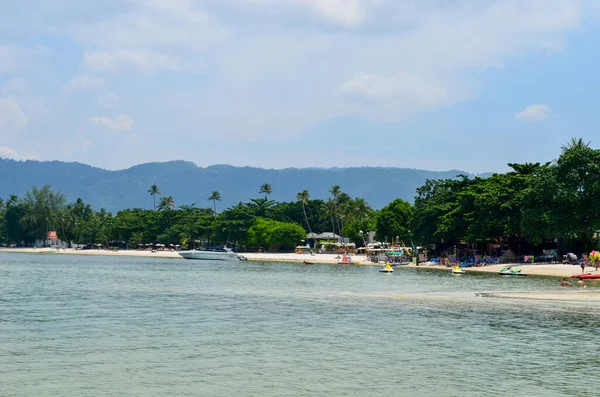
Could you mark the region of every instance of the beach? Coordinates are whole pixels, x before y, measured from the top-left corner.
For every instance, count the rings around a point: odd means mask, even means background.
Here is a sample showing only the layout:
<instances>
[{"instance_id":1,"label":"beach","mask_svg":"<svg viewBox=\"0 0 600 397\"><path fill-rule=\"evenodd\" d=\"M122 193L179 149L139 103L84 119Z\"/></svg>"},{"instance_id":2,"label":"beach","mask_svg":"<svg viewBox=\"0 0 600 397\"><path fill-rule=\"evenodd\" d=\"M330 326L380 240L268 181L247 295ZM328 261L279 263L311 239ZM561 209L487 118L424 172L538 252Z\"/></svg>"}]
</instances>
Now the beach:
<instances>
[{"instance_id":1,"label":"beach","mask_svg":"<svg viewBox=\"0 0 600 397\"><path fill-rule=\"evenodd\" d=\"M0 248L0 253L27 253L71 255L118 256L153 257L162 258L183 259L176 251L164 250L116 250L94 249L85 250L44 248ZM558 264L501 264L499 265L488 265L480 267L473 267L463 268L467 274L472 273L497 273L506 266L511 266L515 269L522 269L522 272L530 276L566 277L581 274L581 269L578 265ZM241 253L250 261L296 263L323 264L339 264L343 258L338 254L314 254L316 255L289 253ZM417 265L411 264L402 267L421 269L432 269L449 272L451 268L428 262ZM353 255L351 265L382 266L382 263L371 263L365 255ZM600 272L589 266L584 272L595 274Z\"/></svg>"}]
</instances>

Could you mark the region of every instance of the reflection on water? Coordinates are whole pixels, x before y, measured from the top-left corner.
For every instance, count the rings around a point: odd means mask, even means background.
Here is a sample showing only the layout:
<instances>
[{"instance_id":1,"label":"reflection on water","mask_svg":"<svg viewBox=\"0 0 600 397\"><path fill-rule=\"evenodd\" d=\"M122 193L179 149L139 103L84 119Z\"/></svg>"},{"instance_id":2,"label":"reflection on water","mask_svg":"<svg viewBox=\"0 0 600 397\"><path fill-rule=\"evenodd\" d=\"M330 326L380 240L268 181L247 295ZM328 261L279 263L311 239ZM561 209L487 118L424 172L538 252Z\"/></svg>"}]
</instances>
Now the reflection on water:
<instances>
[{"instance_id":1,"label":"reflection on water","mask_svg":"<svg viewBox=\"0 0 600 397\"><path fill-rule=\"evenodd\" d=\"M286 264L246 263L226 264L157 259L24 255L0 256L0 382L3 396L283 396L391 396L498 396L537 395L544 396L597 395L599 357L591 347L600 335L600 309L593 303L526 301L474 297L474 291L557 291L556 279L531 278L505 279L492 275L451 276L447 272L401 269L390 275L379 274L376 268Z\"/></svg>"}]
</instances>

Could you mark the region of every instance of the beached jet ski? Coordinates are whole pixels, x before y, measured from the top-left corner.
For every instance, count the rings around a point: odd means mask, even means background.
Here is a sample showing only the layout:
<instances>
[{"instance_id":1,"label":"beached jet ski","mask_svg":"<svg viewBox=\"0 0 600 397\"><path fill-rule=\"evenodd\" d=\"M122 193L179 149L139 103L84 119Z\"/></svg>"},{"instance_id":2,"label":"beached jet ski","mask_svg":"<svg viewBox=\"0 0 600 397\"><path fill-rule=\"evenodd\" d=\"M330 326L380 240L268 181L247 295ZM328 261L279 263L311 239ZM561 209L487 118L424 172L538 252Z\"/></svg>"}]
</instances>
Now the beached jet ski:
<instances>
[{"instance_id":1,"label":"beached jet ski","mask_svg":"<svg viewBox=\"0 0 600 397\"><path fill-rule=\"evenodd\" d=\"M507 276L527 276L527 274L523 273L522 274L522 269L512 269L512 266L507 266L509 267L502 268L499 273L500 275Z\"/></svg>"}]
</instances>

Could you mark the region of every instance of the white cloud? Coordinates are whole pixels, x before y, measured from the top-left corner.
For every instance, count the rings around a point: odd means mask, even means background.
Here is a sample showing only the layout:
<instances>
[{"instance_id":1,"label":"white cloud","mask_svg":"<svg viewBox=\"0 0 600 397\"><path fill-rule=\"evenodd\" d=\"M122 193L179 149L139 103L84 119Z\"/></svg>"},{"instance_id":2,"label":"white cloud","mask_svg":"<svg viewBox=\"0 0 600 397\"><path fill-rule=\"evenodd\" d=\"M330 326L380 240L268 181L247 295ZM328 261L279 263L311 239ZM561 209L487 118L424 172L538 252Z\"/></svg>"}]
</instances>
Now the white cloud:
<instances>
[{"instance_id":1,"label":"white cloud","mask_svg":"<svg viewBox=\"0 0 600 397\"><path fill-rule=\"evenodd\" d=\"M103 125L114 131L127 131L131 130L133 123L132 119L127 115L121 114L112 119L104 116L100 117L94 117L89 119L90 123L99 125Z\"/></svg>"},{"instance_id":2,"label":"white cloud","mask_svg":"<svg viewBox=\"0 0 600 397\"><path fill-rule=\"evenodd\" d=\"M517 120L531 122L542 121L547 119L552 116L553 112L549 106L544 104L534 104L526 107L521 111L515 114L514 117Z\"/></svg>"},{"instance_id":3,"label":"white cloud","mask_svg":"<svg viewBox=\"0 0 600 397\"><path fill-rule=\"evenodd\" d=\"M149 51L135 50L118 50L116 51L99 51L87 53L85 57L85 63L89 68L101 71L113 71L121 69L138 70L150 72L155 71L176 71L181 69L179 62L175 57L169 55Z\"/></svg>"},{"instance_id":4,"label":"white cloud","mask_svg":"<svg viewBox=\"0 0 600 397\"><path fill-rule=\"evenodd\" d=\"M111 109L115 108L119 106L121 102L121 99L119 95L115 93L108 93L103 95L102 95L98 98L97 102L99 106L104 108Z\"/></svg>"},{"instance_id":5,"label":"white cloud","mask_svg":"<svg viewBox=\"0 0 600 397\"><path fill-rule=\"evenodd\" d=\"M253 3L263 5L267 5L273 8L289 5L307 9L314 13L318 16L327 20L347 26L351 26L360 25L364 20L365 16L365 12L363 4L364 0L249 0Z\"/></svg>"},{"instance_id":6,"label":"white cloud","mask_svg":"<svg viewBox=\"0 0 600 397\"><path fill-rule=\"evenodd\" d=\"M21 73L30 70L37 68L44 63L39 61L48 53L47 49L43 47L28 48L14 44L0 44L0 75L13 73L17 71Z\"/></svg>"},{"instance_id":7,"label":"white cloud","mask_svg":"<svg viewBox=\"0 0 600 397\"><path fill-rule=\"evenodd\" d=\"M92 75L84 74L75 77L68 83L62 88L66 92L71 92L81 90L92 90L103 87L105 83L103 79Z\"/></svg>"},{"instance_id":8,"label":"white cloud","mask_svg":"<svg viewBox=\"0 0 600 397\"><path fill-rule=\"evenodd\" d=\"M1 146L0 144L0 158L5 158L14 159L14 160L18 159L18 155L16 151L13 149L7 146Z\"/></svg>"},{"instance_id":9,"label":"white cloud","mask_svg":"<svg viewBox=\"0 0 600 397\"><path fill-rule=\"evenodd\" d=\"M364 73L360 73L342 85L341 89L341 93L347 95L356 95L372 101L390 99L397 97L404 97L411 100L415 100L425 104L433 104L441 101L446 93L443 87L434 85L427 82L419 76L406 73L398 73L391 77L374 75L369 75Z\"/></svg>"},{"instance_id":10,"label":"white cloud","mask_svg":"<svg viewBox=\"0 0 600 397\"><path fill-rule=\"evenodd\" d=\"M25 92L29 89L29 85L26 79L18 77L13 77L4 84L0 90L0 94L7 96L18 94Z\"/></svg>"},{"instance_id":11,"label":"white cloud","mask_svg":"<svg viewBox=\"0 0 600 397\"><path fill-rule=\"evenodd\" d=\"M15 99L11 98L0 98L0 127L12 127L18 129L24 128L28 124L28 119L27 117Z\"/></svg>"}]
</instances>

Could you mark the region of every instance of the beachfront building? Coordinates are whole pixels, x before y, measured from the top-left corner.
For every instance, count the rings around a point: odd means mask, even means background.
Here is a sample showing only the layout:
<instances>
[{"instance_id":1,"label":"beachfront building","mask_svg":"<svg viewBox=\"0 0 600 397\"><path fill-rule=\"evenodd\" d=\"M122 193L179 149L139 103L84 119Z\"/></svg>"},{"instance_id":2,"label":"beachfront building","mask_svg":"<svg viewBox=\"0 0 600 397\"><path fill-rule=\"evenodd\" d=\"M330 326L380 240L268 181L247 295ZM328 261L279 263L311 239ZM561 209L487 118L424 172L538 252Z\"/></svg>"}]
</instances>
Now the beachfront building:
<instances>
[{"instance_id":1,"label":"beachfront building","mask_svg":"<svg viewBox=\"0 0 600 397\"><path fill-rule=\"evenodd\" d=\"M63 248L68 248L68 243L63 241L59 239L55 231L49 231L46 239L36 239L34 246L37 247L42 247Z\"/></svg>"}]
</instances>

